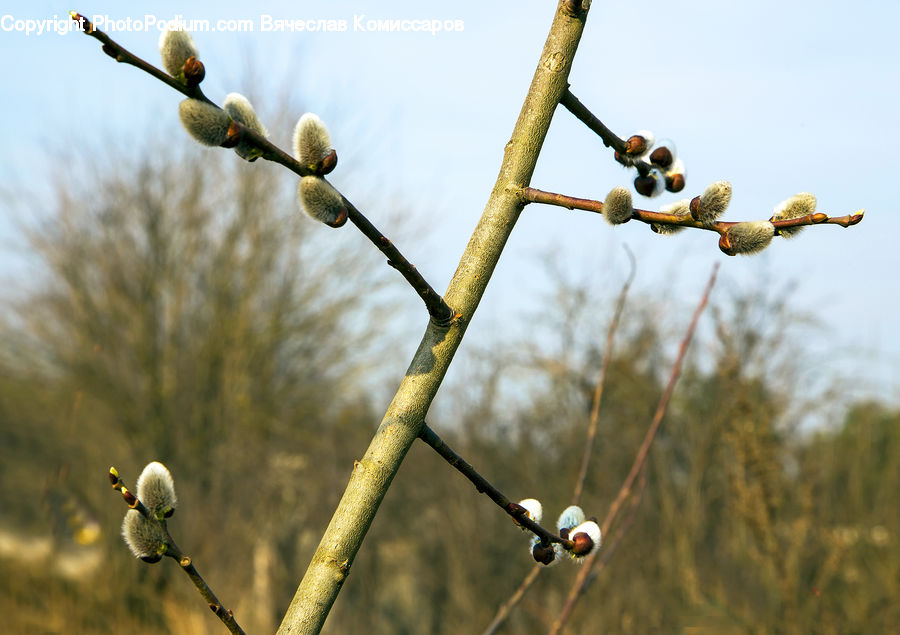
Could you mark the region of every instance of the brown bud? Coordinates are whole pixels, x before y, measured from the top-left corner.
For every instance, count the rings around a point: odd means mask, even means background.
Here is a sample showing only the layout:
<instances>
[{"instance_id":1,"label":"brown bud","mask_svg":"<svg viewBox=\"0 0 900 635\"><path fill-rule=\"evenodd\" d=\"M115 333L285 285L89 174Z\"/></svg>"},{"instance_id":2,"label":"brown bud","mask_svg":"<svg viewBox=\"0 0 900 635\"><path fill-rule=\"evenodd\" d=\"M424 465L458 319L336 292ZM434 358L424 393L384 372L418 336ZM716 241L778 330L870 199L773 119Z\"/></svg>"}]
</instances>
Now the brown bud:
<instances>
[{"instance_id":1,"label":"brown bud","mask_svg":"<svg viewBox=\"0 0 900 635\"><path fill-rule=\"evenodd\" d=\"M220 144L221 147L228 148L234 148L239 144L243 135L243 129L242 125L232 119L227 131L226 139Z\"/></svg>"},{"instance_id":2,"label":"brown bud","mask_svg":"<svg viewBox=\"0 0 900 635\"><path fill-rule=\"evenodd\" d=\"M117 470L113 467L111 467L108 474L112 487L115 488L119 485L119 476Z\"/></svg>"},{"instance_id":3,"label":"brown bud","mask_svg":"<svg viewBox=\"0 0 900 635\"><path fill-rule=\"evenodd\" d=\"M667 168L674 162L674 157L670 149L665 146L660 146L650 153L649 158L651 162L663 168Z\"/></svg>"},{"instance_id":4,"label":"brown bud","mask_svg":"<svg viewBox=\"0 0 900 635\"><path fill-rule=\"evenodd\" d=\"M74 11L70 11L70 16L74 21L78 22L83 31L87 34L93 33L94 27L92 23L83 15Z\"/></svg>"},{"instance_id":5,"label":"brown bud","mask_svg":"<svg viewBox=\"0 0 900 635\"><path fill-rule=\"evenodd\" d=\"M192 55L184 62L183 71L186 85L189 87L197 86L202 82L205 77L205 68L202 62Z\"/></svg>"},{"instance_id":6,"label":"brown bud","mask_svg":"<svg viewBox=\"0 0 900 635\"><path fill-rule=\"evenodd\" d=\"M727 255L732 256L736 255L732 241L727 232L720 235L718 243L720 250Z\"/></svg>"},{"instance_id":7,"label":"brown bud","mask_svg":"<svg viewBox=\"0 0 900 635\"><path fill-rule=\"evenodd\" d=\"M339 228L343 226L346 222L348 218L348 211L346 207L343 207L338 214L337 218L333 221L327 222L325 224L333 228Z\"/></svg>"},{"instance_id":8,"label":"brown bud","mask_svg":"<svg viewBox=\"0 0 900 635\"><path fill-rule=\"evenodd\" d=\"M691 217L695 220L699 220L699 214L700 196L695 196L690 202L689 206Z\"/></svg>"},{"instance_id":9,"label":"brown bud","mask_svg":"<svg viewBox=\"0 0 900 635\"><path fill-rule=\"evenodd\" d=\"M126 487L122 487L121 491L125 501L129 507L134 508L137 506L138 500Z\"/></svg>"},{"instance_id":10,"label":"brown bud","mask_svg":"<svg viewBox=\"0 0 900 635\"><path fill-rule=\"evenodd\" d=\"M682 191L686 185L684 174L676 173L666 177L666 189L671 192L676 193Z\"/></svg>"},{"instance_id":11,"label":"brown bud","mask_svg":"<svg viewBox=\"0 0 900 635\"><path fill-rule=\"evenodd\" d=\"M593 541L587 533L580 532L573 537L574 546L572 552L575 556L582 556L588 554L593 549L594 545Z\"/></svg>"},{"instance_id":12,"label":"brown bud","mask_svg":"<svg viewBox=\"0 0 900 635\"><path fill-rule=\"evenodd\" d=\"M572 17L576 17L586 10L587 8L582 0L566 0L563 4L562 9L564 13ZM589 2L587 4L589 7Z\"/></svg>"},{"instance_id":13,"label":"brown bud","mask_svg":"<svg viewBox=\"0 0 900 635\"><path fill-rule=\"evenodd\" d=\"M647 141L643 136L637 135L633 135L626 140L626 154L634 156L643 154L647 149Z\"/></svg>"},{"instance_id":14,"label":"brown bud","mask_svg":"<svg viewBox=\"0 0 900 635\"><path fill-rule=\"evenodd\" d=\"M634 186L636 191L643 196L651 196L654 191L656 184L656 179L649 175L643 176L639 176L634 179Z\"/></svg>"},{"instance_id":15,"label":"brown bud","mask_svg":"<svg viewBox=\"0 0 900 635\"><path fill-rule=\"evenodd\" d=\"M162 555L158 554L147 556L141 556L140 559L145 562L151 564L159 562L162 558Z\"/></svg>"},{"instance_id":16,"label":"brown bud","mask_svg":"<svg viewBox=\"0 0 900 635\"><path fill-rule=\"evenodd\" d=\"M539 543L532 548L532 554L535 561L545 565L553 563L556 557L555 551L552 544L544 546Z\"/></svg>"},{"instance_id":17,"label":"brown bud","mask_svg":"<svg viewBox=\"0 0 900 635\"><path fill-rule=\"evenodd\" d=\"M332 149L329 154L324 157L316 166L315 173L320 176L327 175L333 171L337 164L338 158L336 150Z\"/></svg>"},{"instance_id":18,"label":"brown bud","mask_svg":"<svg viewBox=\"0 0 900 635\"><path fill-rule=\"evenodd\" d=\"M510 502L507 506L507 511L513 515L513 521L516 525L521 526L521 524L515 516L527 516L527 510L523 506L516 503Z\"/></svg>"}]
</instances>

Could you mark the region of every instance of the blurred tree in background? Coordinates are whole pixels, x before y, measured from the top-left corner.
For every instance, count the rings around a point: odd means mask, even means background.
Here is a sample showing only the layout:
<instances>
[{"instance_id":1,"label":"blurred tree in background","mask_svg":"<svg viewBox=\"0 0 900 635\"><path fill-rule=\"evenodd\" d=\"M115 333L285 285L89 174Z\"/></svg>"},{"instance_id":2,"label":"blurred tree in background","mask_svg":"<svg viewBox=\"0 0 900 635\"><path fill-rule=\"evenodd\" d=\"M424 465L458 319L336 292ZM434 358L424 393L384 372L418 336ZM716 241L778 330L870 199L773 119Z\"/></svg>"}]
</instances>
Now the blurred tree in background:
<instances>
[{"instance_id":1,"label":"blurred tree in background","mask_svg":"<svg viewBox=\"0 0 900 635\"><path fill-rule=\"evenodd\" d=\"M149 460L163 460L175 476L181 503L169 527L250 632L273 632L332 511L354 460L363 452L381 409L367 397L394 342L378 322L381 272L347 248L323 243L295 209L293 182L265 165L248 169L224 153L187 153L177 160L169 148L134 159L115 157L94 184L74 184L61 165L51 208L30 226L30 244L45 273L3 318L0 382L0 574L6 582L0 600L9 633L212 633L222 628L172 567L136 564L117 535L124 509L107 487L106 472L112 462L131 480ZM760 296L719 298L711 330L688 362L651 455L646 489L633 527L574 614L570 632L887 632L900 623L900 499L900 412L880 403L857 404L846 411L827 393L807 391L796 365L803 355L800 320L784 302ZM525 535L427 448L416 445L405 462L324 631L334 633L479 633L532 565ZM538 496L552 517L569 503L609 317L596 314L608 299L562 282L538 320L544 333L509 349L482 351L464 385L446 387L458 395L453 414L429 422L480 471L513 497ZM645 299L631 299L609 372L584 508L600 515L615 495L652 416L669 368L670 347L689 317ZM561 566L545 571L506 626L506 632L544 632L561 607L575 569ZM831 425L810 430L796 426L813 411Z\"/></svg>"}]
</instances>

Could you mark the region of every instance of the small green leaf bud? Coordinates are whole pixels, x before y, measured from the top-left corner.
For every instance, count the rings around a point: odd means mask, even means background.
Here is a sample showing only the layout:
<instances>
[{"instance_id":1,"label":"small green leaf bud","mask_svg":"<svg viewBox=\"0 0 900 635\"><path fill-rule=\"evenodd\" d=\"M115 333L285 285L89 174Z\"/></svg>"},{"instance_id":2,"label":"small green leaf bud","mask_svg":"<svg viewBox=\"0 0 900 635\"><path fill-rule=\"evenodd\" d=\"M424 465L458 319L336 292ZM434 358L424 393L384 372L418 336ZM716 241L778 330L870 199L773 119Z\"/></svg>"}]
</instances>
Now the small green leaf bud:
<instances>
[{"instance_id":1,"label":"small green leaf bud","mask_svg":"<svg viewBox=\"0 0 900 635\"><path fill-rule=\"evenodd\" d=\"M723 214L730 202L732 193L732 185L727 181L717 181L710 185L706 189L700 197L695 209L694 205L690 206L693 218L705 224L710 224Z\"/></svg>"},{"instance_id":2,"label":"small green leaf bud","mask_svg":"<svg viewBox=\"0 0 900 635\"><path fill-rule=\"evenodd\" d=\"M802 192L787 199L775 207L773 215L770 220L774 221L783 220L790 220L803 217L815 213L817 202L816 197L810 193L806 192ZM779 228L778 232L786 238L796 236L804 227Z\"/></svg>"},{"instance_id":3,"label":"small green leaf bud","mask_svg":"<svg viewBox=\"0 0 900 635\"><path fill-rule=\"evenodd\" d=\"M137 481L137 496L144 504L147 509L159 519L170 516L176 507L177 501L172 476L168 470L162 463L153 461L145 467Z\"/></svg>"},{"instance_id":4,"label":"small green leaf bud","mask_svg":"<svg viewBox=\"0 0 900 635\"><path fill-rule=\"evenodd\" d=\"M294 143L295 155L300 163L314 172L318 172L319 165L328 158L332 151L330 136L326 127L320 118L312 113L306 113L299 119L294 132Z\"/></svg>"},{"instance_id":5,"label":"small green leaf bud","mask_svg":"<svg viewBox=\"0 0 900 635\"><path fill-rule=\"evenodd\" d=\"M160 528L154 523L146 518L139 512L135 510L129 510L124 517L122 528L122 535L129 549L135 557L139 558L149 563L158 562L166 551L166 542L165 537Z\"/></svg>"},{"instance_id":6,"label":"small green leaf bud","mask_svg":"<svg viewBox=\"0 0 900 635\"><path fill-rule=\"evenodd\" d=\"M624 223L631 219L633 212L633 207L631 194L628 189L619 186L612 189L607 196L603 204L602 213L607 222L614 225Z\"/></svg>"},{"instance_id":7,"label":"small green leaf bud","mask_svg":"<svg viewBox=\"0 0 900 635\"><path fill-rule=\"evenodd\" d=\"M162 59L163 66L167 73L173 77L184 79L184 66L190 57L199 58L198 50L189 32L182 30L166 30L161 33L158 45Z\"/></svg>"},{"instance_id":8,"label":"small green leaf bud","mask_svg":"<svg viewBox=\"0 0 900 635\"><path fill-rule=\"evenodd\" d=\"M263 137L268 137L268 132L259 119L248 99L239 93L229 93L223 103L223 109L231 118ZM239 156L249 161L255 161L263 152L252 144L241 140L234 149Z\"/></svg>"},{"instance_id":9,"label":"small green leaf bud","mask_svg":"<svg viewBox=\"0 0 900 635\"><path fill-rule=\"evenodd\" d=\"M191 136L200 143L209 146L219 146L229 140L229 132L232 121L228 114L216 106L200 100L188 98L182 101L179 106L179 112L182 123Z\"/></svg>"},{"instance_id":10,"label":"small green leaf bud","mask_svg":"<svg viewBox=\"0 0 900 635\"><path fill-rule=\"evenodd\" d=\"M348 211L339 192L323 178L316 176L306 176L301 179L298 192L300 201L304 209L309 216L332 227L340 227L347 221Z\"/></svg>"},{"instance_id":11,"label":"small green leaf bud","mask_svg":"<svg viewBox=\"0 0 900 635\"><path fill-rule=\"evenodd\" d=\"M773 224L769 221L752 221L739 223L729 226L719 240L719 246L723 253L731 256L739 254L750 254L760 252L770 244L775 232Z\"/></svg>"}]
</instances>

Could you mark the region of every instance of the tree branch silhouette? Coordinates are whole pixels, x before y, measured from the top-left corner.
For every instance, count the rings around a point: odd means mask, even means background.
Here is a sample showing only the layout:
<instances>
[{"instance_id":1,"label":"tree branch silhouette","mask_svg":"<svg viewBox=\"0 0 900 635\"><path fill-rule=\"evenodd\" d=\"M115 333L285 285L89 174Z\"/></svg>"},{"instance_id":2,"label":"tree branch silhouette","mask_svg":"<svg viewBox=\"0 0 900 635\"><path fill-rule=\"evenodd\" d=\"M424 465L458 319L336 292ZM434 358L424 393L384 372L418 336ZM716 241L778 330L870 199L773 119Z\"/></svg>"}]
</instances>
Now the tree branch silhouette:
<instances>
[{"instance_id":1,"label":"tree branch silhouette","mask_svg":"<svg viewBox=\"0 0 900 635\"><path fill-rule=\"evenodd\" d=\"M707 304L716 279L719 266L716 262L703 294L681 343L668 380L652 420L628 474L601 525L601 533L606 536L621 507L631 492L635 481L642 472L652 445L666 412L671 397L680 374L682 365L700 317ZM588 587L587 579L601 551L588 556L571 588L562 610L549 631L553 634L559 633L571 614L578 599ZM639 491L643 492L643 484Z\"/></svg>"}]
</instances>

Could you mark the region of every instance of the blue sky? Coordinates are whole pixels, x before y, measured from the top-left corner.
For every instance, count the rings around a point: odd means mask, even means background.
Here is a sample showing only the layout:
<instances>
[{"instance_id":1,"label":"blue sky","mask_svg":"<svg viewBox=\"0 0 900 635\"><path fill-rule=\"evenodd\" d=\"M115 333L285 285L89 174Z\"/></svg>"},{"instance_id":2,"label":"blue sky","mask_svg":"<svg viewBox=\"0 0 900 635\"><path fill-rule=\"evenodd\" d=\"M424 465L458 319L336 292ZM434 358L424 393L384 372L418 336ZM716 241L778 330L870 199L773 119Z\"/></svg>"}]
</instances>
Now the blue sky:
<instances>
[{"instance_id":1,"label":"blue sky","mask_svg":"<svg viewBox=\"0 0 900 635\"><path fill-rule=\"evenodd\" d=\"M855 228L813 227L792 241L778 240L760 256L729 258L718 252L714 233L688 232L662 239L637 222L613 229L591 214L530 205L513 234L469 337L501 338L507 318L531 309L543 296L547 280L535 257L552 252L574 272L596 271L599 283L617 290L627 271L623 242L639 256L638 290L691 307L715 261L722 261L720 292L796 283L795 304L817 315L825 326L805 335L817 355L812 374L844 374L848 395L872 394L896 401L900 395L900 322L896 198L900 136L900 57L894 43L900 19L900 3L892 1L824 2L616 2L596 0L570 78L573 92L612 128L624 136L643 127L675 140L687 167L690 196L719 178L732 181L735 194L725 220L767 219L776 203L800 191L813 191L823 212L838 216L866 208L866 219ZM65 17L69 9L120 18L144 16L252 20L254 33L195 33L207 71L204 92L219 103L228 91L246 92L247 68L257 69L258 110L278 107L258 100L287 91L327 118L343 164L357 167L345 181L338 170L332 180L378 224L389 212L368 206L364 197L379 189L404 198L413 225L428 228L426 241L399 245L438 289L444 290L488 196L553 15L555 0L509 4L393 2L260 2L6 3L0 13L14 19ZM132 68L116 64L102 54L97 43L79 34L38 36L3 30L0 34L0 68L4 74L5 151L0 159L0 181L7 186L45 179L45 152L74 121L83 130L110 131L125 144L152 125L177 125L177 94ZM562 109L555 116L532 186L601 200L612 186L629 184L629 173L613 162L601 142ZM354 15L369 18L462 20L461 33L354 33ZM279 18L346 19L351 29L344 33L259 33L264 14ZM155 62L158 31L116 33L121 44ZM9 254L0 260L0 271L13 272L26 287L28 275ZM14 224L0 221L0 238L5 246L19 242ZM271 130L274 141L289 148L290 130ZM666 195L640 205L651 210L678 197ZM420 326L408 345L414 350Z\"/></svg>"}]
</instances>

